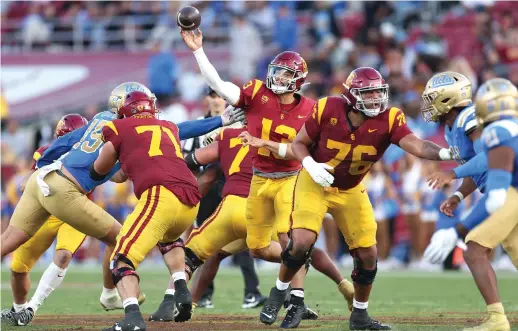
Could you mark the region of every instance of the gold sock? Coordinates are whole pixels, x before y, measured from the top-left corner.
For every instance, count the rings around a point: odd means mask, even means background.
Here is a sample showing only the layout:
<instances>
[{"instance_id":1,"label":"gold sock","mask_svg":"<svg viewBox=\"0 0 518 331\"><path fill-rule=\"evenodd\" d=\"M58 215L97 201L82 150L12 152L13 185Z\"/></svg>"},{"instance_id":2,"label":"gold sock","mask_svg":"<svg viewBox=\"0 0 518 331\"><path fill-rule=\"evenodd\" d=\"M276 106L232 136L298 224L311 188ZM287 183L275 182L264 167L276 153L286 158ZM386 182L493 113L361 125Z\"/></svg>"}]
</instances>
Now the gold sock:
<instances>
[{"instance_id":1,"label":"gold sock","mask_svg":"<svg viewBox=\"0 0 518 331\"><path fill-rule=\"evenodd\" d=\"M496 302L498 303L491 304L487 306L487 309L488 313L492 314L493 313L505 315L504 310L503 304L500 302Z\"/></svg>"}]
</instances>

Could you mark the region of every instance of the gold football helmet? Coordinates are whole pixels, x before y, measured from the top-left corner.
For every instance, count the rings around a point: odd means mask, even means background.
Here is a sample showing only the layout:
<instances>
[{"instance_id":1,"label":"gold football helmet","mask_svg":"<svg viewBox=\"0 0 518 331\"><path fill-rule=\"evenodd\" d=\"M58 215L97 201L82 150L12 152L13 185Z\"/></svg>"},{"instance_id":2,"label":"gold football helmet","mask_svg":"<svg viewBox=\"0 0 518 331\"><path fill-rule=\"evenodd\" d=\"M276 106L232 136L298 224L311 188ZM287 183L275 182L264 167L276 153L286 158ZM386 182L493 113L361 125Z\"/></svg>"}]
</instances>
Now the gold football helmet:
<instances>
[{"instance_id":1,"label":"gold football helmet","mask_svg":"<svg viewBox=\"0 0 518 331\"><path fill-rule=\"evenodd\" d=\"M502 78L495 78L487 81L479 88L476 95L475 111L479 126L497 120L502 116L514 116L518 117L518 89L509 80Z\"/></svg>"},{"instance_id":2,"label":"gold football helmet","mask_svg":"<svg viewBox=\"0 0 518 331\"><path fill-rule=\"evenodd\" d=\"M424 118L427 122L431 121L435 122L439 121L439 117L447 113L454 107L464 107L470 104L472 100L472 87L470 81L463 75L456 72L448 71L434 75L427 83L422 95L424 101L424 105L421 110Z\"/></svg>"},{"instance_id":3,"label":"gold football helmet","mask_svg":"<svg viewBox=\"0 0 518 331\"><path fill-rule=\"evenodd\" d=\"M112 112L117 113L120 108L124 103L126 96L129 92L136 91L141 91L145 93L149 96L152 97L155 103L155 109L156 107L156 98L154 94L144 85L140 83L136 82L126 82L119 85L111 92L108 103L110 108Z\"/></svg>"}]
</instances>

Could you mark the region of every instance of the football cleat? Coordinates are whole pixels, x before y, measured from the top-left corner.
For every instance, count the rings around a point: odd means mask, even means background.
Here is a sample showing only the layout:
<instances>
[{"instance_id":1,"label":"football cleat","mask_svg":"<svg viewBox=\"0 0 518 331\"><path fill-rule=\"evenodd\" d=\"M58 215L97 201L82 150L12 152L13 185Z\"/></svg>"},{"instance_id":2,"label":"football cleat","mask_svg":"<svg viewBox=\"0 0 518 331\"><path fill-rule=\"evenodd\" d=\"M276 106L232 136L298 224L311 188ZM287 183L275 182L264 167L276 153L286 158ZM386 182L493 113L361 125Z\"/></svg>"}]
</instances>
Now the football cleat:
<instances>
[{"instance_id":1,"label":"football cleat","mask_svg":"<svg viewBox=\"0 0 518 331\"><path fill-rule=\"evenodd\" d=\"M493 313L486 317L480 325L474 327L468 328L463 329L463 331L510 331L511 327L506 315L502 314Z\"/></svg>"},{"instance_id":2,"label":"football cleat","mask_svg":"<svg viewBox=\"0 0 518 331\"><path fill-rule=\"evenodd\" d=\"M214 308L214 303L213 305L212 298L210 297L202 297L197 303L196 307L199 308L210 308L208 309Z\"/></svg>"},{"instance_id":3,"label":"football cleat","mask_svg":"<svg viewBox=\"0 0 518 331\"><path fill-rule=\"evenodd\" d=\"M283 291L279 290L275 287L273 287L270 292L270 294L261 311L260 316L260 321L266 325L270 325L274 323L281 308L282 307L286 297L286 293L288 290Z\"/></svg>"},{"instance_id":4,"label":"football cleat","mask_svg":"<svg viewBox=\"0 0 518 331\"><path fill-rule=\"evenodd\" d=\"M306 304L304 306L305 309L302 318L304 320L317 320L319 316L317 312L312 309Z\"/></svg>"},{"instance_id":5,"label":"football cleat","mask_svg":"<svg viewBox=\"0 0 518 331\"><path fill-rule=\"evenodd\" d=\"M383 324L371 318L368 314L367 309L353 309L349 320L350 324L350 330L392 330L392 328L388 325Z\"/></svg>"},{"instance_id":6,"label":"football cleat","mask_svg":"<svg viewBox=\"0 0 518 331\"><path fill-rule=\"evenodd\" d=\"M191 319L193 310L192 305L192 297L187 287L186 281L182 279L175 281L174 307L173 313L175 322L183 322L187 321Z\"/></svg>"},{"instance_id":7,"label":"football cleat","mask_svg":"<svg viewBox=\"0 0 518 331\"><path fill-rule=\"evenodd\" d=\"M103 309L107 311L109 311L119 309L124 309L121 297L120 296L117 291L117 293L112 296L108 297L102 294L100 298L100 304ZM138 299L139 306L140 305L141 305L145 302L146 296L143 292L140 292Z\"/></svg>"},{"instance_id":8,"label":"football cleat","mask_svg":"<svg viewBox=\"0 0 518 331\"><path fill-rule=\"evenodd\" d=\"M34 312L32 308L24 308L18 312L14 312L12 315L13 318L16 326L25 326L29 324L32 320L34 316Z\"/></svg>"},{"instance_id":9,"label":"football cleat","mask_svg":"<svg viewBox=\"0 0 518 331\"><path fill-rule=\"evenodd\" d=\"M152 314L149 318L149 321L167 322L175 320L174 319L174 295L168 294L166 294L157 311Z\"/></svg>"},{"instance_id":10,"label":"football cleat","mask_svg":"<svg viewBox=\"0 0 518 331\"><path fill-rule=\"evenodd\" d=\"M120 321L116 323L110 328L103 329L103 331L146 331L146 324L139 310L126 314L124 318Z\"/></svg>"},{"instance_id":11,"label":"football cleat","mask_svg":"<svg viewBox=\"0 0 518 331\"><path fill-rule=\"evenodd\" d=\"M280 328L297 328L300 323L302 320L306 310L306 308L302 301L301 300L302 304L296 304L294 303L290 304L286 311L286 315L284 319L280 324Z\"/></svg>"},{"instance_id":12,"label":"football cleat","mask_svg":"<svg viewBox=\"0 0 518 331\"><path fill-rule=\"evenodd\" d=\"M242 305L242 308L246 309L255 308L261 306L266 302L267 298L263 296L259 293L257 294L253 293L249 293L245 295L244 301Z\"/></svg>"},{"instance_id":13,"label":"football cleat","mask_svg":"<svg viewBox=\"0 0 518 331\"><path fill-rule=\"evenodd\" d=\"M17 325L13 315L14 315L15 311L13 307L9 309L2 310L0 314L1 317L0 318L2 324L7 324L15 326Z\"/></svg>"}]
</instances>

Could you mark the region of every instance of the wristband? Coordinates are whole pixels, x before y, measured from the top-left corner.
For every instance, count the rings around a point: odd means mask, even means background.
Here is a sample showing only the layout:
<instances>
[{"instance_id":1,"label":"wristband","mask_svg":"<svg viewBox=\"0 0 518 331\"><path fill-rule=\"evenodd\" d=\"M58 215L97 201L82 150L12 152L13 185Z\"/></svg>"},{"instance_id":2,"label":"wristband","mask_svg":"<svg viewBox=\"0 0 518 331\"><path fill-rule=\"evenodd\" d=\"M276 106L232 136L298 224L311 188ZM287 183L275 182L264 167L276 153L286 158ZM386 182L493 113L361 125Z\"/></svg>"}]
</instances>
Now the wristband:
<instances>
[{"instance_id":1,"label":"wristband","mask_svg":"<svg viewBox=\"0 0 518 331\"><path fill-rule=\"evenodd\" d=\"M464 196L460 191L456 191L453 195L458 197L461 202L464 198Z\"/></svg>"},{"instance_id":2,"label":"wristband","mask_svg":"<svg viewBox=\"0 0 518 331\"><path fill-rule=\"evenodd\" d=\"M287 153L287 144L283 143L280 143L279 146L278 150L278 154L281 158L285 158Z\"/></svg>"},{"instance_id":3,"label":"wristband","mask_svg":"<svg viewBox=\"0 0 518 331\"><path fill-rule=\"evenodd\" d=\"M452 155L450 151L450 149L444 148L442 148L439 152L439 158L442 160L452 160Z\"/></svg>"}]
</instances>

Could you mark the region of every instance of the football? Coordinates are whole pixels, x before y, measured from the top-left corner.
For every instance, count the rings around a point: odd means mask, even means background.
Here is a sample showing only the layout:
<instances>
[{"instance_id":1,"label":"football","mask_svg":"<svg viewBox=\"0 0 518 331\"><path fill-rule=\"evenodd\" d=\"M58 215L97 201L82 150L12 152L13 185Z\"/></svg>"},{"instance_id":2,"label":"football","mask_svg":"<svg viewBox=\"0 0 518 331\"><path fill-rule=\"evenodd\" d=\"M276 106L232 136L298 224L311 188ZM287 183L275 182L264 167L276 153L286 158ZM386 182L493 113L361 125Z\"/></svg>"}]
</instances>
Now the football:
<instances>
[{"instance_id":1,"label":"football","mask_svg":"<svg viewBox=\"0 0 518 331\"><path fill-rule=\"evenodd\" d=\"M191 6L187 6L180 9L177 15L177 24L181 29L190 31L198 28L201 22L201 16L197 8Z\"/></svg>"}]
</instances>

